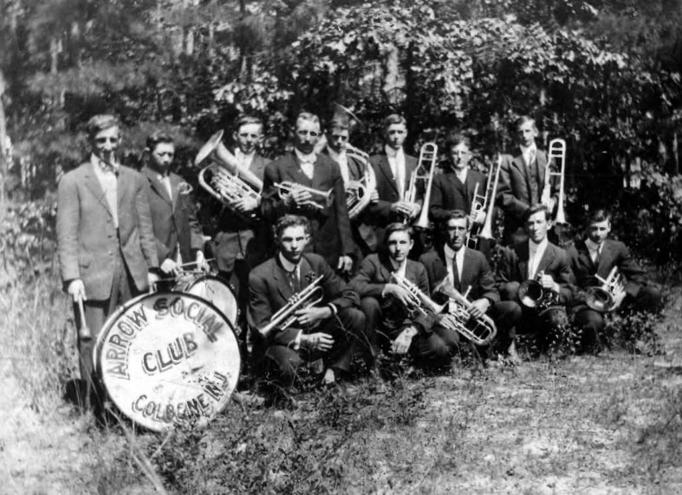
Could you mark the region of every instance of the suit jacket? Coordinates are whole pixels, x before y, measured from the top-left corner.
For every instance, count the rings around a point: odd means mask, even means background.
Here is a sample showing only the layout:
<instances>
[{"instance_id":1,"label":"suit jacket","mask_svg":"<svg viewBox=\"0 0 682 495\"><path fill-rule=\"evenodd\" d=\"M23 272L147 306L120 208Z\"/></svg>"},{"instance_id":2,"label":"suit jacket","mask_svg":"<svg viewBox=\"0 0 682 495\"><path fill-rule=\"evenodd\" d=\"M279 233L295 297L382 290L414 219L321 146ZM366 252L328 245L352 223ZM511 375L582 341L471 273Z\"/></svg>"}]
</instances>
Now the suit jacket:
<instances>
[{"instance_id":1,"label":"suit jacket","mask_svg":"<svg viewBox=\"0 0 682 495\"><path fill-rule=\"evenodd\" d=\"M290 285L287 273L281 265L277 254L253 269L249 276L249 313L250 323L258 329L262 328L269 323L272 316L280 309L285 306L287 302L297 291ZM357 294L346 285L334 272L325 260L319 255L312 253L304 253L300 263L300 277L301 289L305 288L313 280L321 275L325 275L320 285L323 291L323 303L332 304L339 310L359 306L359 300ZM269 337L273 343L288 345L294 340L300 329L293 328L282 331L275 330Z\"/></svg>"},{"instance_id":2,"label":"suit jacket","mask_svg":"<svg viewBox=\"0 0 682 495\"><path fill-rule=\"evenodd\" d=\"M335 266L340 255L353 255L354 247L346 204L345 189L338 165L327 156L320 154L316 156L313 178L309 179L302 170L294 152L289 152L267 165L265 171L261 210L264 218L273 224L282 216L289 213L303 215L310 220L312 228L310 249L324 257L330 265ZM275 184L290 181L325 192L332 188L333 201L330 206L320 210L307 207L289 206L279 198Z\"/></svg>"},{"instance_id":3,"label":"suit jacket","mask_svg":"<svg viewBox=\"0 0 682 495\"><path fill-rule=\"evenodd\" d=\"M641 287L645 282L645 272L632 258L629 250L625 244L616 240L606 239L596 265L591 260L588 249L583 239L578 241L568 249L572 269L575 275L577 286L581 289L603 285L596 279L595 274L605 279L613 267L617 266L620 274L626 278L625 291L631 296L636 297Z\"/></svg>"},{"instance_id":4,"label":"suit jacket","mask_svg":"<svg viewBox=\"0 0 682 495\"><path fill-rule=\"evenodd\" d=\"M548 241L547 247L538 265L536 273L543 271L547 274L552 276L554 280L560 287L559 302L565 305L570 304L574 290L574 277L566 251ZM504 251L499 272L502 282L525 282L528 278L529 248L528 241L516 244L511 248Z\"/></svg>"},{"instance_id":5,"label":"suit jacket","mask_svg":"<svg viewBox=\"0 0 682 495\"><path fill-rule=\"evenodd\" d=\"M537 166L537 180L535 184L535 195L533 191L531 176L521 154L514 157L510 155L505 156L501 167L497 195L497 201L502 207L505 213L505 224L511 226L519 226L523 224L523 215L531 205L540 201L545 179L546 157L544 151L538 150L536 154L535 166Z\"/></svg>"},{"instance_id":6,"label":"suit jacket","mask_svg":"<svg viewBox=\"0 0 682 495\"><path fill-rule=\"evenodd\" d=\"M465 248L461 279L457 275L455 270L454 288L463 295L470 286L471 288L468 298L471 301L486 297L492 303L498 302L500 298L499 293L495 285L495 279L485 256L479 251L464 247ZM432 289L439 283L448 276L444 254L442 249L428 252L420 257L420 262L425 266Z\"/></svg>"},{"instance_id":7,"label":"suit jacket","mask_svg":"<svg viewBox=\"0 0 682 495\"><path fill-rule=\"evenodd\" d=\"M176 259L179 245L182 261L187 262L194 260L193 252L203 249L203 234L195 213L190 194L179 194L179 185L185 182L178 174L169 173L172 197L169 197L166 187L158 178L157 172L148 167L143 167L141 172L147 179L149 186L149 200L151 211L153 229L156 240L157 255L160 262L167 258Z\"/></svg>"},{"instance_id":8,"label":"suit jacket","mask_svg":"<svg viewBox=\"0 0 682 495\"><path fill-rule=\"evenodd\" d=\"M358 271L351 281L349 286L361 297L372 297L383 303L384 308L384 317L396 322L398 326L414 323L421 331L430 332L436 317L431 314L426 315L418 313L415 319L411 318L413 311L410 311L395 300L387 301L383 300L382 295L385 285L392 282L392 276L393 268L387 255L374 253L367 256L362 262ZM406 278L413 283L426 295L430 294L428 277L425 267L419 262L408 259L405 274Z\"/></svg>"},{"instance_id":9,"label":"suit jacket","mask_svg":"<svg viewBox=\"0 0 682 495\"><path fill-rule=\"evenodd\" d=\"M471 207L476 189L478 183L478 190L476 194L481 196L485 195L486 181L486 177L481 173L477 171L469 169L464 184L457 178L453 168L449 167L443 174L435 174L432 186L430 202L430 216L434 221L439 222L443 221L450 211L458 209L470 214Z\"/></svg>"},{"instance_id":10,"label":"suit jacket","mask_svg":"<svg viewBox=\"0 0 682 495\"><path fill-rule=\"evenodd\" d=\"M91 162L86 162L63 176L58 187L57 225L58 253L61 277L65 284L75 279L83 280L87 299L104 301L110 297L114 273L115 251L119 249L136 287L140 291L146 290L148 285L147 272L159 266L153 230L146 179L138 172L123 166L119 168L117 195L118 236L105 194L96 176Z\"/></svg>"}]
</instances>

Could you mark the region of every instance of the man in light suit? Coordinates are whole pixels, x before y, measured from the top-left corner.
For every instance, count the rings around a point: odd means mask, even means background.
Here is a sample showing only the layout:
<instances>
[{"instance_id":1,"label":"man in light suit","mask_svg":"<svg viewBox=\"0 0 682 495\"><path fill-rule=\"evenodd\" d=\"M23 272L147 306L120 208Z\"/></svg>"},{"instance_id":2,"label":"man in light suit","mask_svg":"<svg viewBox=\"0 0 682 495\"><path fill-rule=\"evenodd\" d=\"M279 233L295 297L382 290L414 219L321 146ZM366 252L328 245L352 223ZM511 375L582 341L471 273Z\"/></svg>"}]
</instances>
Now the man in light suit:
<instances>
[{"instance_id":1,"label":"man in light suit","mask_svg":"<svg viewBox=\"0 0 682 495\"><path fill-rule=\"evenodd\" d=\"M305 216L311 222L311 241L308 249L324 257L328 264L343 273L350 273L353 266L353 255L355 248L347 209L344 184L338 164L326 155L315 153L317 143L321 135L320 121L316 115L303 111L296 119L294 138L294 150L267 165L265 172L261 210L264 218L273 224L285 214L293 214ZM331 200L305 190L297 189L281 198L276 185L286 181L301 185L325 193L331 191Z\"/></svg>"},{"instance_id":2,"label":"man in light suit","mask_svg":"<svg viewBox=\"0 0 682 495\"><path fill-rule=\"evenodd\" d=\"M95 340L109 314L119 305L147 290L157 279L158 260L153 232L146 180L138 172L120 165L115 158L120 141L119 123L112 115L98 115L90 119L87 126L92 152L89 160L63 176L58 187L57 227L58 255L62 281L75 303L83 301L86 322L80 320L80 313L74 303L76 319L79 329L86 323L91 333L91 339L80 335L78 341L81 376L88 386L88 399L94 391L92 353Z\"/></svg>"},{"instance_id":3,"label":"man in light suit","mask_svg":"<svg viewBox=\"0 0 682 495\"><path fill-rule=\"evenodd\" d=\"M175 152L175 146L171 136L161 132L155 132L147 138L148 163L142 168L141 173L147 178L149 186L149 196L154 234L161 271L168 275L177 275L181 269L181 265L195 261L195 269L206 268L203 251L203 233L197 220L190 195L191 187L178 175L170 171Z\"/></svg>"}]
</instances>

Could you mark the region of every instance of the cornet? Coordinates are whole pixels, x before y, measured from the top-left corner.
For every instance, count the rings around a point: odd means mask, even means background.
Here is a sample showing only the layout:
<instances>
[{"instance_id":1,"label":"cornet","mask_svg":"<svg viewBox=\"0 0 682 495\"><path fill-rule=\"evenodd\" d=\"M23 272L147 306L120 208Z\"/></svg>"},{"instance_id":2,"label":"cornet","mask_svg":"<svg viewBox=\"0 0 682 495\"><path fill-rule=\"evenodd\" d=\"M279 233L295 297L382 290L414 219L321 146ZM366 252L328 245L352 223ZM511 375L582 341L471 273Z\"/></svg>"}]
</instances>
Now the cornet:
<instances>
[{"instance_id":1,"label":"cornet","mask_svg":"<svg viewBox=\"0 0 682 495\"><path fill-rule=\"evenodd\" d=\"M279 198L283 201L288 202L292 201L292 194L297 191L307 191L314 198L298 204L298 206L307 206L319 210L323 210L330 206L333 201L333 188L332 188L325 192L290 181L282 181L284 182L274 184L274 186L277 190ZM314 200L317 199L322 202Z\"/></svg>"},{"instance_id":2,"label":"cornet","mask_svg":"<svg viewBox=\"0 0 682 495\"><path fill-rule=\"evenodd\" d=\"M413 225L418 228L425 229L429 228L429 221L428 216L431 193L438 151L437 145L432 142L427 142L422 145L417 166L410 178L409 186L405 196L404 201L413 204L417 202L417 180L426 180L426 189L422 206L419 217ZM404 221L406 224L409 218L405 218Z\"/></svg>"},{"instance_id":3,"label":"cornet","mask_svg":"<svg viewBox=\"0 0 682 495\"><path fill-rule=\"evenodd\" d=\"M545 179L540 201L549 208L551 195L551 178L559 176L559 190L557 211L553 222L559 224L566 224L564 208L565 194L564 188L566 155L566 144L565 140L556 138L550 141L549 145L546 168L545 169ZM559 171L553 171L551 167L554 160L559 161Z\"/></svg>"},{"instance_id":4,"label":"cornet","mask_svg":"<svg viewBox=\"0 0 682 495\"><path fill-rule=\"evenodd\" d=\"M324 276L321 275L316 278L305 288L291 297L284 306L273 315L267 325L260 329L260 333L265 337L276 328L282 331L292 326L298 320L294 313L300 310L310 308L323 301L323 291L320 285Z\"/></svg>"},{"instance_id":5,"label":"cornet","mask_svg":"<svg viewBox=\"0 0 682 495\"><path fill-rule=\"evenodd\" d=\"M589 287L586 291L586 304L592 309L599 312L609 312L618 308L622 302L626 294L623 278L618 272L618 268L614 266L605 280L597 274L594 275L603 285L596 287Z\"/></svg>"}]
</instances>

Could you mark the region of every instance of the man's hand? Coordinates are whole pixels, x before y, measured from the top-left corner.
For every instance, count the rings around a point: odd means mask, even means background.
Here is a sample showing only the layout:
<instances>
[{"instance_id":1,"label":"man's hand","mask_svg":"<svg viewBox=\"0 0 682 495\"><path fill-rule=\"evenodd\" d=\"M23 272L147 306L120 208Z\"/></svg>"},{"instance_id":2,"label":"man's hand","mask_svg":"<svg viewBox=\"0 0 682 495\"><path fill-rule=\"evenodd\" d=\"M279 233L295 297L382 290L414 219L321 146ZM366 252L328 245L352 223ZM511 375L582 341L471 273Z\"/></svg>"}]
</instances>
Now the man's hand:
<instances>
[{"instance_id":1,"label":"man's hand","mask_svg":"<svg viewBox=\"0 0 682 495\"><path fill-rule=\"evenodd\" d=\"M399 202L392 203L390 209L392 211L409 218L412 216L413 208L413 204L408 202L402 201L397 201Z\"/></svg>"},{"instance_id":2,"label":"man's hand","mask_svg":"<svg viewBox=\"0 0 682 495\"><path fill-rule=\"evenodd\" d=\"M486 212L481 209L476 212L472 213L471 218L471 222L473 223L480 224L480 225L484 224L486 217Z\"/></svg>"},{"instance_id":3,"label":"man's hand","mask_svg":"<svg viewBox=\"0 0 682 495\"><path fill-rule=\"evenodd\" d=\"M208 263L205 258L203 251L199 250L196 253L195 262L198 270L205 271L203 272L208 272L210 269Z\"/></svg>"},{"instance_id":4,"label":"man's hand","mask_svg":"<svg viewBox=\"0 0 682 495\"><path fill-rule=\"evenodd\" d=\"M391 295L400 301L405 307L410 307L416 304L415 297L407 290L400 285L391 283L388 283L384 286L383 293L384 296Z\"/></svg>"},{"instance_id":5,"label":"man's hand","mask_svg":"<svg viewBox=\"0 0 682 495\"><path fill-rule=\"evenodd\" d=\"M84 284L81 279L75 279L70 282L68 286L67 291L71 296L74 302L83 301L87 300L85 292Z\"/></svg>"},{"instance_id":6,"label":"man's hand","mask_svg":"<svg viewBox=\"0 0 682 495\"><path fill-rule=\"evenodd\" d=\"M417 203L411 203L411 211L410 218L413 218L418 216L421 210L421 204Z\"/></svg>"},{"instance_id":7,"label":"man's hand","mask_svg":"<svg viewBox=\"0 0 682 495\"><path fill-rule=\"evenodd\" d=\"M149 287L150 292L152 292L156 290L156 285L159 280L159 276L155 273L151 272L148 272L147 276Z\"/></svg>"},{"instance_id":8,"label":"man's hand","mask_svg":"<svg viewBox=\"0 0 682 495\"><path fill-rule=\"evenodd\" d=\"M292 190L291 197L295 204L300 207L309 202L313 199L312 193L308 191L301 188L296 188L296 187Z\"/></svg>"},{"instance_id":9,"label":"man's hand","mask_svg":"<svg viewBox=\"0 0 682 495\"><path fill-rule=\"evenodd\" d=\"M556 283L554 281L551 275L546 274L542 271L539 277L539 282L543 289L551 290L557 293L561 292L560 291L560 286Z\"/></svg>"},{"instance_id":10,"label":"man's hand","mask_svg":"<svg viewBox=\"0 0 682 495\"><path fill-rule=\"evenodd\" d=\"M246 213L251 212L255 210L259 207L260 203L260 196L256 197L246 196L235 203L236 209L241 213Z\"/></svg>"},{"instance_id":11,"label":"man's hand","mask_svg":"<svg viewBox=\"0 0 682 495\"><path fill-rule=\"evenodd\" d=\"M316 333L305 335L307 334L301 334L300 345L303 347L311 351L316 351L327 352L332 348L334 341L331 335L321 332L316 332Z\"/></svg>"},{"instance_id":12,"label":"man's hand","mask_svg":"<svg viewBox=\"0 0 682 495\"><path fill-rule=\"evenodd\" d=\"M417 333L417 329L411 326L404 329L392 343L391 349L393 353L397 354L402 355L407 353L411 344L413 338Z\"/></svg>"},{"instance_id":13,"label":"man's hand","mask_svg":"<svg viewBox=\"0 0 682 495\"><path fill-rule=\"evenodd\" d=\"M180 271L180 267L177 262L167 257L162 263L160 267L161 271L169 275L177 276Z\"/></svg>"},{"instance_id":14,"label":"man's hand","mask_svg":"<svg viewBox=\"0 0 682 495\"><path fill-rule=\"evenodd\" d=\"M379 195L377 190L375 189L373 189L370 193L370 203L377 203L379 199Z\"/></svg>"},{"instance_id":15,"label":"man's hand","mask_svg":"<svg viewBox=\"0 0 682 495\"><path fill-rule=\"evenodd\" d=\"M485 298L481 298L472 302L469 308L469 313L472 317L476 318L480 318L486 313L490 306L490 301Z\"/></svg>"},{"instance_id":16,"label":"man's hand","mask_svg":"<svg viewBox=\"0 0 682 495\"><path fill-rule=\"evenodd\" d=\"M298 310L294 313L297 318L298 323L303 326L307 326L312 325L317 322L328 318L332 316L332 310L327 306L323 306L321 307L313 307L301 309Z\"/></svg>"},{"instance_id":17,"label":"man's hand","mask_svg":"<svg viewBox=\"0 0 682 495\"><path fill-rule=\"evenodd\" d=\"M353 265L353 261L351 257L347 255L343 255L345 256L340 256L338 262L337 266L337 270L339 270L343 273L350 273L352 269Z\"/></svg>"}]
</instances>

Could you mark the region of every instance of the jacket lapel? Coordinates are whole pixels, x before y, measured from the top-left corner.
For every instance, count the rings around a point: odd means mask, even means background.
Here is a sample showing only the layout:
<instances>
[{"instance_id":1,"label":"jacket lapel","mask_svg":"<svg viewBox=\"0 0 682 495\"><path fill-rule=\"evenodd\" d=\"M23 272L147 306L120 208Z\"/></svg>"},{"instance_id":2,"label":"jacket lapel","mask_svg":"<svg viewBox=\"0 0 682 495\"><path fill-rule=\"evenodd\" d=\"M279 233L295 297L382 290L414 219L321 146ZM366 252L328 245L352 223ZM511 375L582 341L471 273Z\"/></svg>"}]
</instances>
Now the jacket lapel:
<instances>
[{"instance_id":1,"label":"jacket lapel","mask_svg":"<svg viewBox=\"0 0 682 495\"><path fill-rule=\"evenodd\" d=\"M535 273L536 274L547 269L551 263L551 262L555 257L554 246L548 242L547 246L539 263Z\"/></svg>"},{"instance_id":2,"label":"jacket lapel","mask_svg":"<svg viewBox=\"0 0 682 495\"><path fill-rule=\"evenodd\" d=\"M104 191L99 181L95 175L94 168L95 165L91 162L87 162L84 167L84 174L86 187L88 187L97 199L104 207L109 214L113 217L111 209L106 199ZM116 188L120 190L120 185Z\"/></svg>"},{"instance_id":3,"label":"jacket lapel","mask_svg":"<svg viewBox=\"0 0 682 495\"><path fill-rule=\"evenodd\" d=\"M142 171L147 178L150 184L152 190L160 197L170 205L172 204L172 200L168 195L166 188L163 184L158 178L156 173L152 169L148 167L144 167Z\"/></svg>"},{"instance_id":4,"label":"jacket lapel","mask_svg":"<svg viewBox=\"0 0 682 495\"><path fill-rule=\"evenodd\" d=\"M613 252L609 240L605 240L600 254L598 260L598 266L596 266L596 273L603 274L607 275L611 267L613 259Z\"/></svg>"},{"instance_id":5,"label":"jacket lapel","mask_svg":"<svg viewBox=\"0 0 682 495\"><path fill-rule=\"evenodd\" d=\"M288 301L294 293L294 292L289 282L288 275L284 269L279 262L278 258L280 254L276 254L275 262L273 263L274 267L273 274L274 283L283 299L286 301Z\"/></svg>"},{"instance_id":6,"label":"jacket lapel","mask_svg":"<svg viewBox=\"0 0 682 495\"><path fill-rule=\"evenodd\" d=\"M394 177L389 164L388 160L387 155L383 154L384 155L380 155L379 164L378 162L380 172L384 175L387 181L396 193L400 196L398 189L397 182L397 178ZM406 177L406 181L408 181L410 177Z\"/></svg>"}]
</instances>

